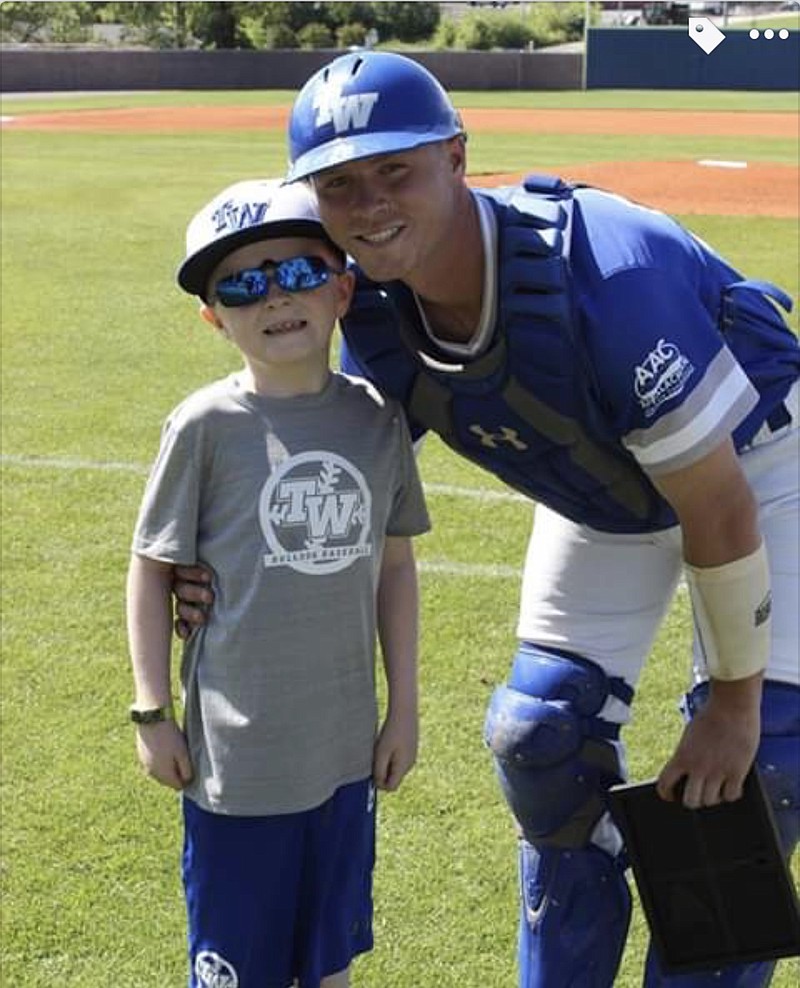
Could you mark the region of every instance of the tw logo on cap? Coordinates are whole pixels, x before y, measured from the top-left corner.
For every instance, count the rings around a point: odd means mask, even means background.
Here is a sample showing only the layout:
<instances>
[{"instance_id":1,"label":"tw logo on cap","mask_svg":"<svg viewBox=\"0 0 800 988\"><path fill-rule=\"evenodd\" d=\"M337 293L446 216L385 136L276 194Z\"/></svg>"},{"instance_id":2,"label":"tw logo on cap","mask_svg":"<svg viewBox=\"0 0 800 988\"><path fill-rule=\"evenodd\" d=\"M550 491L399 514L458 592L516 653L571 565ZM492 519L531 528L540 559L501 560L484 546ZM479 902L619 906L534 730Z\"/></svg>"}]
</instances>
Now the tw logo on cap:
<instances>
[{"instance_id":1,"label":"tw logo on cap","mask_svg":"<svg viewBox=\"0 0 800 988\"><path fill-rule=\"evenodd\" d=\"M215 234L232 233L262 223L270 202L241 202L231 199L222 204L212 213L211 220Z\"/></svg>"},{"instance_id":2,"label":"tw logo on cap","mask_svg":"<svg viewBox=\"0 0 800 988\"><path fill-rule=\"evenodd\" d=\"M313 104L316 111L315 124L316 128L320 128L328 124L332 124L335 132L339 134L354 129L362 129L368 126L374 108L381 95L377 91L343 96L339 93L322 92Z\"/></svg>"}]
</instances>

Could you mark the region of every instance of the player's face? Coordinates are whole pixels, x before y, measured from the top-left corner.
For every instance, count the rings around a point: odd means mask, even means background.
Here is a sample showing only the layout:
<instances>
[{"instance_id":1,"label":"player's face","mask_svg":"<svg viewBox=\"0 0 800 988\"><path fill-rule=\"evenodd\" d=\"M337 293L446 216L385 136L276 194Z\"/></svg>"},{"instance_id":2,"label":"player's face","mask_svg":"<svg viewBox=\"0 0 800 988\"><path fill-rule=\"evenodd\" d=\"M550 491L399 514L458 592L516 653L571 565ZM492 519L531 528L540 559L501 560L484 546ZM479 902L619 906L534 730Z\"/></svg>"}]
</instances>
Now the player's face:
<instances>
[{"instance_id":1,"label":"player's face","mask_svg":"<svg viewBox=\"0 0 800 988\"><path fill-rule=\"evenodd\" d=\"M375 156L345 163L314 175L311 182L318 198L321 219L332 238L353 257L369 278L378 281L403 280L412 286L458 247L448 234L453 226L459 191L463 185L464 153L461 138L422 146L412 150Z\"/></svg>"},{"instance_id":2,"label":"player's face","mask_svg":"<svg viewBox=\"0 0 800 988\"><path fill-rule=\"evenodd\" d=\"M333 274L326 283L310 290L291 292L281 289L271 277L268 294L251 304L234 307L224 306L214 294L215 286L224 279L243 271L264 268L270 274L270 265L289 258L308 256L322 258L333 271L341 271L342 261L320 240L291 237L258 242L244 246L228 255L213 272L210 281L210 299L216 323L240 349L248 365L256 376L258 370L267 371L278 365L285 369L290 363L301 367L305 363L317 370L323 363L327 369L330 340L335 322L346 310L352 290L352 274Z\"/></svg>"}]
</instances>

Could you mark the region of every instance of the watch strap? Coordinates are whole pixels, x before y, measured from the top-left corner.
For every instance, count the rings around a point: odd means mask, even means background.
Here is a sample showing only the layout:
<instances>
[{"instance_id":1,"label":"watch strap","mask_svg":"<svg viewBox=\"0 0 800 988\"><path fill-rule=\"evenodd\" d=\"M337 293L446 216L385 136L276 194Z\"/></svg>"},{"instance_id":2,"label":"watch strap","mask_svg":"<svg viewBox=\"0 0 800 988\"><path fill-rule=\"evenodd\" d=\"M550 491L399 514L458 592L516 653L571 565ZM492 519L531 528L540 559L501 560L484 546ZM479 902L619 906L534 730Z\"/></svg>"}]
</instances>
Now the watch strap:
<instances>
[{"instance_id":1,"label":"watch strap","mask_svg":"<svg viewBox=\"0 0 800 988\"><path fill-rule=\"evenodd\" d=\"M138 724L149 724L162 722L175 719L174 708L171 703L164 706L146 709L139 708L135 706L131 706L130 711L130 718L133 723Z\"/></svg>"}]
</instances>

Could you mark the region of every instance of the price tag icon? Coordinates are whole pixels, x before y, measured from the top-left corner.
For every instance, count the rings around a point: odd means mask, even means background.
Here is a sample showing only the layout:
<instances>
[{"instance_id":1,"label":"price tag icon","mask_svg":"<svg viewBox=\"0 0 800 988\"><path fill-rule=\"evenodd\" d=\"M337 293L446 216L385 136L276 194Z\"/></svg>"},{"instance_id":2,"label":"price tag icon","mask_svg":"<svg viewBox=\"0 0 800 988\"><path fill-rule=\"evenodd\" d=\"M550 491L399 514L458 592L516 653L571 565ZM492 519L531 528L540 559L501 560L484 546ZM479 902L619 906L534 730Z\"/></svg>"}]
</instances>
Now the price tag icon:
<instances>
[{"instance_id":1,"label":"price tag icon","mask_svg":"<svg viewBox=\"0 0 800 988\"><path fill-rule=\"evenodd\" d=\"M706 17L690 17L688 29L690 38L707 54L713 52L720 43L725 40L726 35L722 32Z\"/></svg>"}]
</instances>

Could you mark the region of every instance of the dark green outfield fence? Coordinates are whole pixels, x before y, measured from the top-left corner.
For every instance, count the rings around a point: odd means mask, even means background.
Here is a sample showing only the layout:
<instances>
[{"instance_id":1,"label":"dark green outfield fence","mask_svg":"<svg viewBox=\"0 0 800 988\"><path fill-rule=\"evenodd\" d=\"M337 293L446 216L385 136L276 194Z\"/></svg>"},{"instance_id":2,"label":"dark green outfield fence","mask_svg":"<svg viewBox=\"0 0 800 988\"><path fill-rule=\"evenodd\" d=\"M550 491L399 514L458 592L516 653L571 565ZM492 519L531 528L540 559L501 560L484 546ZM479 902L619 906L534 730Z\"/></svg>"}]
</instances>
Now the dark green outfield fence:
<instances>
[{"instance_id":1,"label":"dark green outfield fence","mask_svg":"<svg viewBox=\"0 0 800 988\"><path fill-rule=\"evenodd\" d=\"M691 41L685 28L590 29L585 74L583 52L554 50L485 52L463 51L412 52L413 56L437 75L449 90L564 90L592 88L797 90L800 79L800 32L792 32L788 39L750 39L746 31L729 31L719 47L708 56ZM35 47L0 49L0 92L192 89L298 89L315 70L341 52L330 50L304 51L194 51L55 49Z\"/></svg>"},{"instance_id":2,"label":"dark green outfield fence","mask_svg":"<svg viewBox=\"0 0 800 988\"><path fill-rule=\"evenodd\" d=\"M188 89L298 89L313 72L342 52L335 50L297 51L245 51L229 50L207 51L91 50L49 50L33 48L0 50L0 90L7 92ZM580 53L510 51L506 52L413 51L412 55L436 74L447 88L457 90L509 90L580 89L582 81L582 57Z\"/></svg>"}]
</instances>

